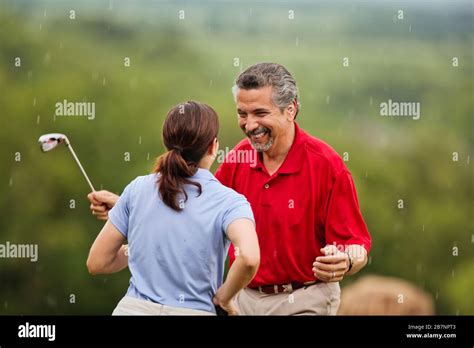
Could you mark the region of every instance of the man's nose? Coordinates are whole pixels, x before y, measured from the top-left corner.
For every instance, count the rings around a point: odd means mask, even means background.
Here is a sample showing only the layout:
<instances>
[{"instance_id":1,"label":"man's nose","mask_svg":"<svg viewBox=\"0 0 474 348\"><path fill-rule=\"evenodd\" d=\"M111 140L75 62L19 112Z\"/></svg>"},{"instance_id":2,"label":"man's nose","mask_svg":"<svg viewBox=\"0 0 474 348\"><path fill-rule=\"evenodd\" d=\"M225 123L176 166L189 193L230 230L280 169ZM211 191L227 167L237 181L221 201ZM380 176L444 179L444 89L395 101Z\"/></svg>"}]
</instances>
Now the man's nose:
<instances>
[{"instance_id":1,"label":"man's nose","mask_svg":"<svg viewBox=\"0 0 474 348\"><path fill-rule=\"evenodd\" d=\"M259 125L256 119L252 118L253 117L248 117L246 122L245 127L246 132L251 132L258 128L259 126Z\"/></svg>"}]
</instances>

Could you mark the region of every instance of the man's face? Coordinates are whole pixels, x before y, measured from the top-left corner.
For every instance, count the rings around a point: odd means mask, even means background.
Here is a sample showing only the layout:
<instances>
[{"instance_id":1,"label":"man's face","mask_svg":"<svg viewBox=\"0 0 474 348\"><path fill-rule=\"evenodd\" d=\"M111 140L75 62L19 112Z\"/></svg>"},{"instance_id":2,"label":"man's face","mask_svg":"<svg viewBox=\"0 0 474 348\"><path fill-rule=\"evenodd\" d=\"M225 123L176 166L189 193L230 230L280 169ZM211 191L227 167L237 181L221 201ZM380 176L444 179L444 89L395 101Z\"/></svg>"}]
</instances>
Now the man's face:
<instances>
[{"instance_id":1,"label":"man's face","mask_svg":"<svg viewBox=\"0 0 474 348\"><path fill-rule=\"evenodd\" d=\"M266 86L261 88L245 90L246 89L238 89L236 96L236 102L239 125L249 139L252 145L257 151L262 152L267 151L277 144L279 137L287 132L290 124L286 114L288 111L281 112L279 108L275 105L272 99L272 86Z\"/></svg>"}]
</instances>

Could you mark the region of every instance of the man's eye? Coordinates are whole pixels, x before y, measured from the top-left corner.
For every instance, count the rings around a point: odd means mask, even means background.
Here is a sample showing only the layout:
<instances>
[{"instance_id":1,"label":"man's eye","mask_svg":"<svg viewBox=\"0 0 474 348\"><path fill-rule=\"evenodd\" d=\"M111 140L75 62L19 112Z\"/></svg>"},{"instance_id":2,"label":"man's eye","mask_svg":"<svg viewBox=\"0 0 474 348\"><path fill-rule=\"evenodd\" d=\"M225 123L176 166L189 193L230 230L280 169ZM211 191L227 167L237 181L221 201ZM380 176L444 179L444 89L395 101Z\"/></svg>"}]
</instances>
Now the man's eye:
<instances>
[{"instance_id":1,"label":"man's eye","mask_svg":"<svg viewBox=\"0 0 474 348\"><path fill-rule=\"evenodd\" d=\"M238 116L242 118L246 117L246 114L240 113L238 113Z\"/></svg>"}]
</instances>

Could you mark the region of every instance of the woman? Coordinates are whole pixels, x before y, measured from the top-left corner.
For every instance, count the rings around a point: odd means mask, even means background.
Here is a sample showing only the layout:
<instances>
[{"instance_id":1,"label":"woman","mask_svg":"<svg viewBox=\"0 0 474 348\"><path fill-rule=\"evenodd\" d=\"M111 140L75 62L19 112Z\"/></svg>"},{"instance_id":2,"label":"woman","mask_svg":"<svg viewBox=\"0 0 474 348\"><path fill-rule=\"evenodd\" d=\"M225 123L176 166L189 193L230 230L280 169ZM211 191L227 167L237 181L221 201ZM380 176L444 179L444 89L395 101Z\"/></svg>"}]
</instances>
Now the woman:
<instances>
[{"instance_id":1,"label":"woman","mask_svg":"<svg viewBox=\"0 0 474 348\"><path fill-rule=\"evenodd\" d=\"M136 178L127 186L116 204L108 214L108 220L93 244L87 262L90 274L113 273L129 267L131 274L130 285L126 295L115 308L113 315L149 314L158 315L196 315L216 314L215 305L220 306L231 315L237 314L232 299L255 276L260 260L259 249L251 207L243 196L220 184L209 170L216 156L218 148L218 116L212 108L204 104L191 101L173 107L167 115L163 128L163 140L168 151L158 158L154 173ZM222 284L225 260L230 242L238 249L237 259L229 270L226 281ZM122 244L128 239L128 248Z\"/></svg>"}]
</instances>

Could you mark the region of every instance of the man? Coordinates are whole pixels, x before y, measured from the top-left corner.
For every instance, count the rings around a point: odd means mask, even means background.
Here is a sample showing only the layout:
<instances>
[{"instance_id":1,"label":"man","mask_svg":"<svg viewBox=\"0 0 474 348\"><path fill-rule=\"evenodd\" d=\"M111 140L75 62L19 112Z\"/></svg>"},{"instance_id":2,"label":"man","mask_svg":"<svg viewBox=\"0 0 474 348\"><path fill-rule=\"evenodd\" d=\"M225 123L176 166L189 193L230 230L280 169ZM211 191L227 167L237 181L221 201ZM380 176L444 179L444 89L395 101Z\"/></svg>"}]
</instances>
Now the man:
<instances>
[{"instance_id":1,"label":"man","mask_svg":"<svg viewBox=\"0 0 474 348\"><path fill-rule=\"evenodd\" d=\"M370 249L371 238L361 215L354 185L351 175L337 153L327 144L305 133L295 122L299 109L298 92L294 78L282 65L271 63L261 63L252 66L240 74L233 89L237 109L239 125L247 137L234 148L235 152L258 151L257 161L249 163L226 161L217 169L216 176L223 184L246 196L254 212L261 253L261 263L257 274L250 284L236 296L235 303L240 314L249 315L296 315L301 314L336 315L340 301L339 282L346 276L357 272L367 264L367 253ZM91 208L100 219L107 219L107 209L111 207L116 197L106 191L89 195L92 203ZM230 263L234 260L239 251L230 249Z\"/></svg>"}]
</instances>

